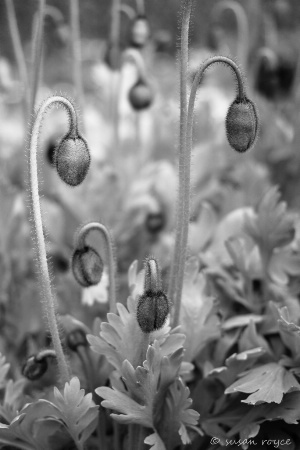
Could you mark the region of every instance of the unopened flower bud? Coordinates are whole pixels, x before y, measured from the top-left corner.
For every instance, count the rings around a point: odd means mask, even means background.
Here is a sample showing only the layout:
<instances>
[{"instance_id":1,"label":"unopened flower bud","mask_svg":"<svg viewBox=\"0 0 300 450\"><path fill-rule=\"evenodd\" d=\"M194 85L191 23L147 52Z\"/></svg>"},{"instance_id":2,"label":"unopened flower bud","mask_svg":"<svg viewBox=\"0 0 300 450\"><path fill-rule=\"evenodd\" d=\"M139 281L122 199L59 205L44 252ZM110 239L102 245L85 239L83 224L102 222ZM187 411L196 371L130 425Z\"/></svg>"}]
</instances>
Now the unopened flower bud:
<instances>
[{"instance_id":1,"label":"unopened flower bud","mask_svg":"<svg viewBox=\"0 0 300 450\"><path fill-rule=\"evenodd\" d=\"M77 186L82 183L86 176L90 165L90 153L86 141L80 136L72 137L69 133L61 142L56 149L55 158L55 162L58 174L63 181L70 186Z\"/></svg>"},{"instance_id":2,"label":"unopened flower bud","mask_svg":"<svg viewBox=\"0 0 300 450\"><path fill-rule=\"evenodd\" d=\"M45 350L40 352L36 355L30 356L27 360L22 369L22 373L25 377L31 381L39 380L46 372L48 368L48 363L47 358L54 358L57 356L53 350Z\"/></svg>"},{"instance_id":3,"label":"unopened flower bud","mask_svg":"<svg viewBox=\"0 0 300 450\"><path fill-rule=\"evenodd\" d=\"M143 16L137 16L132 25L131 34L131 43L130 41L131 46L138 48L140 48L144 47L148 40L150 35L150 30L148 20Z\"/></svg>"},{"instance_id":4,"label":"unopened flower bud","mask_svg":"<svg viewBox=\"0 0 300 450\"><path fill-rule=\"evenodd\" d=\"M99 283L102 277L104 265L101 256L94 249L89 246L85 246L85 247L75 250L72 259L72 268L74 276L78 283L83 287L89 287L95 285Z\"/></svg>"},{"instance_id":5,"label":"unopened flower bud","mask_svg":"<svg viewBox=\"0 0 300 450\"><path fill-rule=\"evenodd\" d=\"M145 263L145 278L144 293L139 296L136 315L139 326L144 333L150 333L163 327L168 316L170 308L168 299L164 292L160 288L161 283L159 269L157 262L154 258L149 258Z\"/></svg>"},{"instance_id":6,"label":"unopened flower bud","mask_svg":"<svg viewBox=\"0 0 300 450\"><path fill-rule=\"evenodd\" d=\"M129 100L131 105L133 109L139 111L148 108L152 104L153 100L153 93L148 83L146 83L143 79L139 79L130 90L129 93Z\"/></svg>"},{"instance_id":7,"label":"unopened flower bud","mask_svg":"<svg viewBox=\"0 0 300 450\"><path fill-rule=\"evenodd\" d=\"M233 102L229 107L226 119L226 130L228 142L232 148L238 152L243 153L252 147L256 137L258 129L258 119L255 106L252 101L247 98L241 100L237 98Z\"/></svg>"},{"instance_id":8,"label":"unopened flower bud","mask_svg":"<svg viewBox=\"0 0 300 450\"><path fill-rule=\"evenodd\" d=\"M81 329L79 328L72 331L68 334L67 339L66 341L68 346L72 351L76 352L79 346L84 346L84 347L88 346L88 343L85 332Z\"/></svg>"},{"instance_id":9,"label":"unopened flower bud","mask_svg":"<svg viewBox=\"0 0 300 450\"><path fill-rule=\"evenodd\" d=\"M147 231L152 234L156 234L163 230L164 229L166 220L165 219L165 215L161 212L149 212L145 220L145 226Z\"/></svg>"}]
</instances>

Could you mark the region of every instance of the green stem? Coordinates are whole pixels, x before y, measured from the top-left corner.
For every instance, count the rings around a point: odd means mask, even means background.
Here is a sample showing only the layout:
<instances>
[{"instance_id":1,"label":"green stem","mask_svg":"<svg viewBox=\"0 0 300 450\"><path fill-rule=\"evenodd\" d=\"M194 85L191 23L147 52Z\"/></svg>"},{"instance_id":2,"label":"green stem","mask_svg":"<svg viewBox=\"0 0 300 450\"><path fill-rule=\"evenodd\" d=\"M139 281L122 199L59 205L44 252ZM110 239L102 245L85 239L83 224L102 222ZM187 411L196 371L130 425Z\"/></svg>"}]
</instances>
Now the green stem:
<instances>
[{"instance_id":1,"label":"green stem","mask_svg":"<svg viewBox=\"0 0 300 450\"><path fill-rule=\"evenodd\" d=\"M241 4L231 0L224 0L221 2L217 3L216 7L213 9L212 16L215 18L219 18L225 10L230 10L234 15L236 20L237 26L237 57L238 61L242 64L242 66L246 71L249 49L249 24L247 16L245 11Z\"/></svg>"},{"instance_id":2,"label":"green stem","mask_svg":"<svg viewBox=\"0 0 300 450\"><path fill-rule=\"evenodd\" d=\"M18 448L22 450L35 450L35 447L32 446L25 443L23 443L16 441L15 440L11 441L8 439L0 438L0 444L4 444L10 447L11 448L13 447Z\"/></svg>"},{"instance_id":3,"label":"green stem","mask_svg":"<svg viewBox=\"0 0 300 450\"><path fill-rule=\"evenodd\" d=\"M75 245L76 248L80 248L85 246L85 240L87 236L91 231L96 230L100 232L104 239L106 248L106 255L109 272L109 296L110 312L116 312L116 289L115 278L116 272L114 256L114 251L113 247L112 238L108 230L104 225L97 222L92 222L82 227L77 237Z\"/></svg>"},{"instance_id":4,"label":"green stem","mask_svg":"<svg viewBox=\"0 0 300 450\"><path fill-rule=\"evenodd\" d=\"M171 302L178 296L177 275L180 269L180 252L182 235L181 224L183 212L184 175L185 171L185 155L186 139L187 117L187 93L188 71L189 51L188 53L189 39L189 27L192 8L193 0L184 0L182 14L181 37L180 60L180 124L179 147L179 160L178 164L179 174L179 191L177 203L177 217L176 230L174 251L169 281L168 293L168 297Z\"/></svg>"},{"instance_id":5,"label":"green stem","mask_svg":"<svg viewBox=\"0 0 300 450\"><path fill-rule=\"evenodd\" d=\"M129 425L129 433L128 446L128 450L142 450L143 447L141 445L141 426L136 424L133 424Z\"/></svg>"},{"instance_id":6,"label":"green stem","mask_svg":"<svg viewBox=\"0 0 300 450\"><path fill-rule=\"evenodd\" d=\"M78 104L80 110L82 110L84 103L84 98L82 78L82 72L81 68L82 62L81 46L80 39L80 25L79 0L70 0L70 6L71 28L72 38L71 40L72 44L73 66L73 73L75 89L75 97Z\"/></svg>"},{"instance_id":7,"label":"green stem","mask_svg":"<svg viewBox=\"0 0 300 450\"><path fill-rule=\"evenodd\" d=\"M43 228L40 204L39 195L38 177L37 158L38 140L45 114L49 107L55 104L65 107L68 113L70 132L76 134L77 132L77 117L73 105L68 100L63 97L57 96L53 96L46 100L41 106L37 113L33 126L30 143L29 163L30 167L29 175L30 181L30 200L33 217L34 230L36 238L39 268L40 272L40 276L43 293L45 300L45 307L48 324L57 358L62 384L64 384L70 380L69 370L62 346L59 334L56 316L55 305L55 300L52 292L48 267Z\"/></svg>"},{"instance_id":8,"label":"green stem","mask_svg":"<svg viewBox=\"0 0 300 450\"><path fill-rule=\"evenodd\" d=\"M34 115L34 111L36 98L39 82L40 76L40 70L42 58L43 50L43 43L45 7L45 0L39 0L39 7L38 16L37 20L34 20L33 29L32 56L32 81L30 101L29 107L30 131L32 127L32 123Z\"/></svg>"},{"instance_id":9,"label":"green stem","mask_svg":"<svg viewBox=\"0 0 300 450\"><path fill-rule=\"evenodd\" d=\"M192 86L190 96L188 108L187 128L186 137L185 167L184 178L181 184L183 191L182 199L183 203L183 206L181 210L182 215L179 218L179 225L182 232L182 238L180 244L180 248L179 252L180 256L180 262L179 269L177 273L177 291L174 299L175 307L173 321L173 327L177 326L179 321L180 308L181 304L181 296L183 284L185 264L187 246L190 209L190 172L192 145L193 118L195 101L198 88L203 78L204 73L208 67L215 63L223 63L232 69L237 79L237 83L238 91L237 98L242 101L246 96L242 74L237 64L227 57L218 56L210 58L201 66L196 75Z\"/></svg>"},{"instance_id":10,"label":"green stem","mask_svg":"<svg viewBox=\"0 0 300 450\"><path fill-rule=\"evenodd\" d=\"M5 0L6 4L7 14L10 32L11 37L13 45L13 48L18 68L20 79L23 84L24 94L24 110L27 115L28 107L28 77L27 70L23 48L22 47L20 35L18 26L16 16L13 0Z\"/></svg>"}]
</instances>

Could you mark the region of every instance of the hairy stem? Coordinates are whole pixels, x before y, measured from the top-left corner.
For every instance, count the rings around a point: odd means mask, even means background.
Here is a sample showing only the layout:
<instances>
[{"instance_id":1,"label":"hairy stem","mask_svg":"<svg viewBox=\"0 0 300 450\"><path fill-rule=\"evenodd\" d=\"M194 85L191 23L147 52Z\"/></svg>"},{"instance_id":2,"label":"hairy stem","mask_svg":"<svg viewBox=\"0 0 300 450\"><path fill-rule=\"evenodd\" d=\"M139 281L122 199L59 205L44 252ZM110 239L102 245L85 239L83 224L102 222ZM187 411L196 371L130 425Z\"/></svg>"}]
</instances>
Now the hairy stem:
<instances>
[{"instance_id":1,"label":"hairy stem","mask_svg":"<svg viewBox=\"0 0 300 450\"><path fill-rule=\"evenodd\" d=\"M201 66L196 75L191 90L188 107L187 130L186 137L185 170L183 184L183 206L181 210L182 214L179 218L180 220L180 228L182 232L181 246L179 252L181 257L179 269L177 273L177 289L174 301L175 305L173 324L174 327L178 325L181 301L181 296L183 284L188 235L189 220L190 214L190 172L192 145L193 118L195 101L198 88L203 78L204 73L208 67L215 63L223 63L232 69L237 79L238 93L236 97L242 101L245 97L245 89L242 74L238 66L230 58L219 56L209 58L202 66Z\"/></svg>"},{"instance_id":2,"label":"hairy stem","mask_svg":"<svg viewBox=\"0 0 300 450\"><path fill-rule=\"evenodd\" d=\"M39 83L40 75L40 70L43 52L43 41L44 27L45 5L45 0L39 0L39 5L38 18L34 20L33 26L32 49L32 81L30 101L29 108L30 127L30 131L31 131L34 114L34 110L37 92Z\"/></svg>"},{"instance_id":3,"label":"hairy stem","mask_svg":"<svg viewBox=\"0 0 300 450\"><path fill-rule=\"evenodd\" d=\"M108 230L104 225L97 222L92 222L82 227L77 237L77 241L75 245L76 248L84 247L87 236L91 231L95 230L99 231L104 239L106 248L106 255L109 272L109 296L110 312L116 312L116 287L115 278L116 272L114 256L114 251L112 242L112 238Z\"/></svg>"},{"instance_id":4,"label":"hairy stem","mask_svg":"<svg viewBox=\"0 0 300 450\"><path fill-rule=\"evenodd\" d=\"M70 10L71 28L72 40L71 38L72 45L73 67L73 73L75 89L75 97L80 110L82 110L84 103L84 98L82 78L82 72L81 68L82 62L81 46L80 39L80 24L79 1L77 0L70 0Z\"/></svg>"},{"instance_id":5,"label":"hairy stem","mask_svg":"<svg viewBox=\"0 0 300 450\"><path fill-rule=\"evenodd\" d=\"M16 59L17 64L20 78L23 85L24 93L24 108L25 114L27 114L28 106L28 77L27 70L23 48L22 47L20 35L18 26L16 16L13 0L5 0L6 4L7 14L10 32L11 37L13 45L14 54Z\"/></svg>"},{"instance_id":6,"label":"hairy stem","mask_svg":"<svg viewBox=\"0 0 300 450\"><path fill-rule=\"evenodd\" d=\"M185 165L186 130L187 126L187 91L188 69L188 64L189 56L188 52L189 38L189 27L192 8L193 0L184 0L182 14L181 36L180 59L180 124L179 147L179 160L178 164L179 172L179 190L177 203L176 230L174 251L169 281L168 294L168 298L173 303L178 296L177 275L180 269L180 252L182 236L182 232L181 225L183 213Z\"/></svg>"},{"instance_id":7,"label":"hairy stem","mask_svg":"<svg viewBox=\"0 0 300 450\"><path fill-rule=\"evenodd\" d=\"M213 10L212 15L215 19L219 18L225 10L230 10L234 15L236 20L237 26L237 59L239 63L241 63L246 71L249 49L249 25L247 16L243 6L235 1L229 0L224 0L218 3Z\"/></svg>"},{"instance_id":8,"label":"hairy stem","mask_svg":"<svg viewBox=\"0 0 300 450\"><path fill-rule=\"evenodd\" d=\"M68 113L70 130L72 134L76 135L77 131L77 117L73 105L63 97L57 96L53 96L46 100L41 106L37 113L33 126L30 144L29 164L30 166L29 174L30 184L30 199L33 218L34 230L36 238L38 262L39 266L41 283L45 302L44 303L48 324L57 358L62 384L64 384L70 380L69 370L63 350L59 334L56 316L54 296L52 292L48 267L43 228L40 204L39 195L38 177L37 158L38 140L45 114L49 107L55 104L61 105L66 108Z\"/></svg>"}]
</instances>

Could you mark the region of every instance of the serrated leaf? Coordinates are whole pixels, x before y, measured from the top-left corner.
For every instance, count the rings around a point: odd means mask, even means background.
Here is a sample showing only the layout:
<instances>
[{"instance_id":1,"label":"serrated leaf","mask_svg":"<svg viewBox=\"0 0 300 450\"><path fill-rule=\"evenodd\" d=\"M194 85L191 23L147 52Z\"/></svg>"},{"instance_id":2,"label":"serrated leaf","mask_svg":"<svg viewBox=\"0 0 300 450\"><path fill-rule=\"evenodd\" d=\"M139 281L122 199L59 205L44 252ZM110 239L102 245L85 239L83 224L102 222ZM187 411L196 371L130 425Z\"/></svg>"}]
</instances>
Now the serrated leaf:
<instances>
[{"instance_id":1,"label":"serrated leaf","mask_svg":"<svg viewBox=\"0 0 300 450\"><path fill-rule=\"evenodd\" d=\"M300 386L295 377L283 367L276 363L270 363L255 368L248 371L238 380L225 390L225 394L228 394L236 392L241 392L251 394L244 400L242 402L253 404L264 402L267 403L281 403L284 394L292 391L296 391L300 390Z\"/></svg>"},{"instance_id":2,"label":"serrated leaf","mask_svg":"<svg viewBox=\"0 0 300 450\"><path fill-rule=\"evenodd\" d=\"M240 353L241 352L242 352L253 349L258 348L258 347L264 349L265 353L272 354L271 350L268 343L265 339L264 337L257 333L256 327L255 323L251 320L248 326L243 332L240 338L238 344Z\"/></svg>"},{"instance_id":3,"label":"serrated leaf","mask_svg":"<svg viewBox=\"0 0 300 450\"><path fill-rule=\"evenodd\" d=\"M0 352L0 388L3 388L7 382L6 379L6 377L10 367L10 363L6 363L6 359Z\"/></svg>"},{"instance_id":4,"label":"serrated leaf","mask_svg":"<svg viewBox=\"0 0 300 450\"><path fill-rule=\"evenodd\" d=\"M282 340L287 347L291 352L294 358L299 358L300 352L300 327L292 322L290 318L289 312L286 306L278 310L279 316L278 322L279 332Z\"/></svg>"},{"instance_id":5,"label":"serrated leaf","mask_svg":"<svg viewBox=\"0 0 300 450\"><path fill-rule=\"evenodd\" d=\"M258 206L257 211L257 217L252 217L248 216L245 223L245 230L254 240L258 244L262 251L269 255L272 253L273 249L287 245L293 240L295 233L294 221L291 216L288 215L286 209L286 204L280 200L280 195L277 187L272 187L266 194Z\"/></svg>"},{"instance_id":6,"label":"serrated leaf","mask_svg":"<svg viewBox=\"0 0 300 450\"><path fill-rule=\"evenodd\" d=\"M9 423L18 415L19 411L25 402L23 395L23 391L26 384L26 379L20 379L15 382L13 380L9 380L6 385L6 387L2 404L0 404L0 418L1 416Z\"/></svg>"},{"instance_id":7,"label":"serrated leaf","mask_svg":"<svg viewBox=\"0 0 300 450\"><path fill-rule=\"evenodd\" d=\"M200 434L202 432L196 427L199 419L199 413L190 408L193 399L189 398L190 392L189 388L184 385L181 379L176 379L169 389L166 401L168 411L167 415L170 429L174 429L177 430L181 438L182 444L189 444L191 441L187 429L188 428L192 429Z\"/></svg>"},{"instance_id":8,"label":"serrated leaf","mask_svg":"<svg viewBox=\"0 0 300 450\"><path fill-rule=\"evenodd\" d=\"M55 386L54 391L54 398L53 402L59 412L58 416L52 418L62 420L68 431L79 449L83 449L84 442L86 441L95 428L98 414L98 408L93 401L91 393L85 395L85 391L80 388L80 383L78 377L73 377L70 382L65 384L63 396Z\"/></svg>"}]
</instances>

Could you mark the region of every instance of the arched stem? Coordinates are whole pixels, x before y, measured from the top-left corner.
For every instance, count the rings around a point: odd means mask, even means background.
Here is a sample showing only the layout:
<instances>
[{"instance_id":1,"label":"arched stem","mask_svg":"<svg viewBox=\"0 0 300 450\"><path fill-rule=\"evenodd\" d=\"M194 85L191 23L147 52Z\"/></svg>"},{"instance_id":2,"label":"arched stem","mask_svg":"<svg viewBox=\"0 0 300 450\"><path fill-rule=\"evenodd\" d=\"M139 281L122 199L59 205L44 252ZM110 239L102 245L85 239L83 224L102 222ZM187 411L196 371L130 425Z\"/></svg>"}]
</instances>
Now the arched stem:
<instances>
[{"instance_id":1,"label":"arched stem","mask_svg":"<svg viewBox=\"0 0 300 450\"><path fill-rule=\"evenodd\" d=\"M134 9L130 6L126 4L121 4L119 7L119 9L120 13L124 13L130 21L134 20L134 19L136 15Z\"/></svg>"},{"instance_id":2,"label":"arched stem","mask_svg":"<svg viewBox=\"0 0 300 450\"><path fill-rule=\"evenodd\" d=\"M75 245L76 249L80 248L85 247L86 243L85 242L88 235L91 231L96 230L101 234L104 239L106 248L106 253L107 261L109 272L109 296L110 312L116 313L116 290L115 277L116 273L113 247L112 240L111 236L108 230L104 225L97 222L91 222L81 228L77 237Z\"/></svg>"},{"instance_id":3,"label":"arched stem","mask_svg":"<svg viewBox=\"0 0 300 450\"><path fill-rule=\"evenodd\" d=\"M16 16L13 0L6 0L6 5L9 27L15 56L18 68L20 78L23 85L24 95L24 105L25 117L28 109L28 77L26 64L23 50L18 26Z\"/></svg>"},{"instance_id":4,"label":"arched stem","mask_svg":"<svg viewBox=\"0 0 300 450\"><path fill-rule=\"evenodd\" d=\"M169 300L172 302L177 295L177 276L180 264L180 254L181 238L182 234L181 229L181 224L183 212L183 199L184 187L183 183L185 171L186 125L187 127L187 93L188 73L189 51L188 53L189 39L189 27L192 8L193 0L184 0L182 14L181 36L180 59L180 113L179 158L178 164L179 176L179 182L176 221L176 230L174 251L169 280L168 295Z\"/></svg>"},{"instance_id":5,"label":"arched stem","mask_svg":"<svg viewBox=\"0 0 300 450\"><path fill-rule=\"evenodd\" d=\"M70 380L69 370L62 347L59 334L56 316L54 296L52 292L48 267L41 212L39 196L37 157L38 141L44 117L46 112L52 105L57 104L65 107L68 113L70 133L75 136L77 135L77 118L75 110L71 102L60 96L53 96L46 100L41 106L37 113L33 126L30 144L29 164L30 166L29 176L30 180L30 194L31 206L33 217L34 230L36 238L38 259L42 289L45 300L45 307L49 329L51 334L54 349L56 353L61 379L63 385Z\"/></svg>"},{"instance_id":6,"label":"arched stem","mask_svg":"<svg viewBox=\"0 0 300 450\"><path fill-rule=\"evenodd\" d=\"M209 66L216 63L222 63L230 67L233 71L237 80L237 88L238 90L237 97L241 102L246 97L243 78L242 74L237 64L227 57L218 56L210 58L201 66L196 75L192 86L189 100L188 109L186 141L185 164L185 171L181 186L183 190L182 197L183 204L181 210L181 215L179 218L179 226L182 233L181 240L179 246L179 252L180 256L179 263L179 269L177 273L177 288L174 300L175 306L173 320L173 327L178 326L181 302L181 296L183 284L186 254L188 236L188 232L190 212L190 173L192 142L193 118L195 101L198 88L203 78L204 73Z\"/></svg>"},{"instance_id":7,"label":"arched stem","mask_svg":"<svg viewBox=\"0 0 300 450\"><path fill-rule=\"evenodd\" d=\"M212 16L215 20L219 18L226 10L230 10L234 15L236 20L237 26L237 56L238 61L242 64L243 67L246 71L249 49L249 25L247 16L243 6L235 1L228 0L224 0L221 2L217 3L213 9Z\"/></svg>"},{"instance_id":8,"label":"arched stem","mask_svg":"<svg viewBox=\"0 0 300 450\"><path fill-rule=\"evenodd\" d=\"M137 12L139 16L145 16L145 4L144 0L136 0Z\"/></svg>"},{"instance_id":9,"label":"arched stem","mask_svg":"<svg viewBox=\"0 0 300 450\"><path fill-rule=\"evenodd\" d=\"M84 96L82 78L82 58L80 36L80 23L79 0L70 0L70 10L71 32L72 36L71 43L72 47L73 65L73 72L75 92L75 97L79 107L80 111L83 111L84 100Z\"/></svg>"},{"instance_id":10,"label":"arched stem","mask_svg":"<svg viewBox=\"0 0 300 450\"><path fill-rule=\"evenodd\" d=\"M142 55L141 56L141 52L133 48L130 48L125 51L123 55L123 62L133 62L133 63L136 67L138 75L138 77L144 80L147 78L147 73L144 59Z\"/></svg>"}]
</instances>

